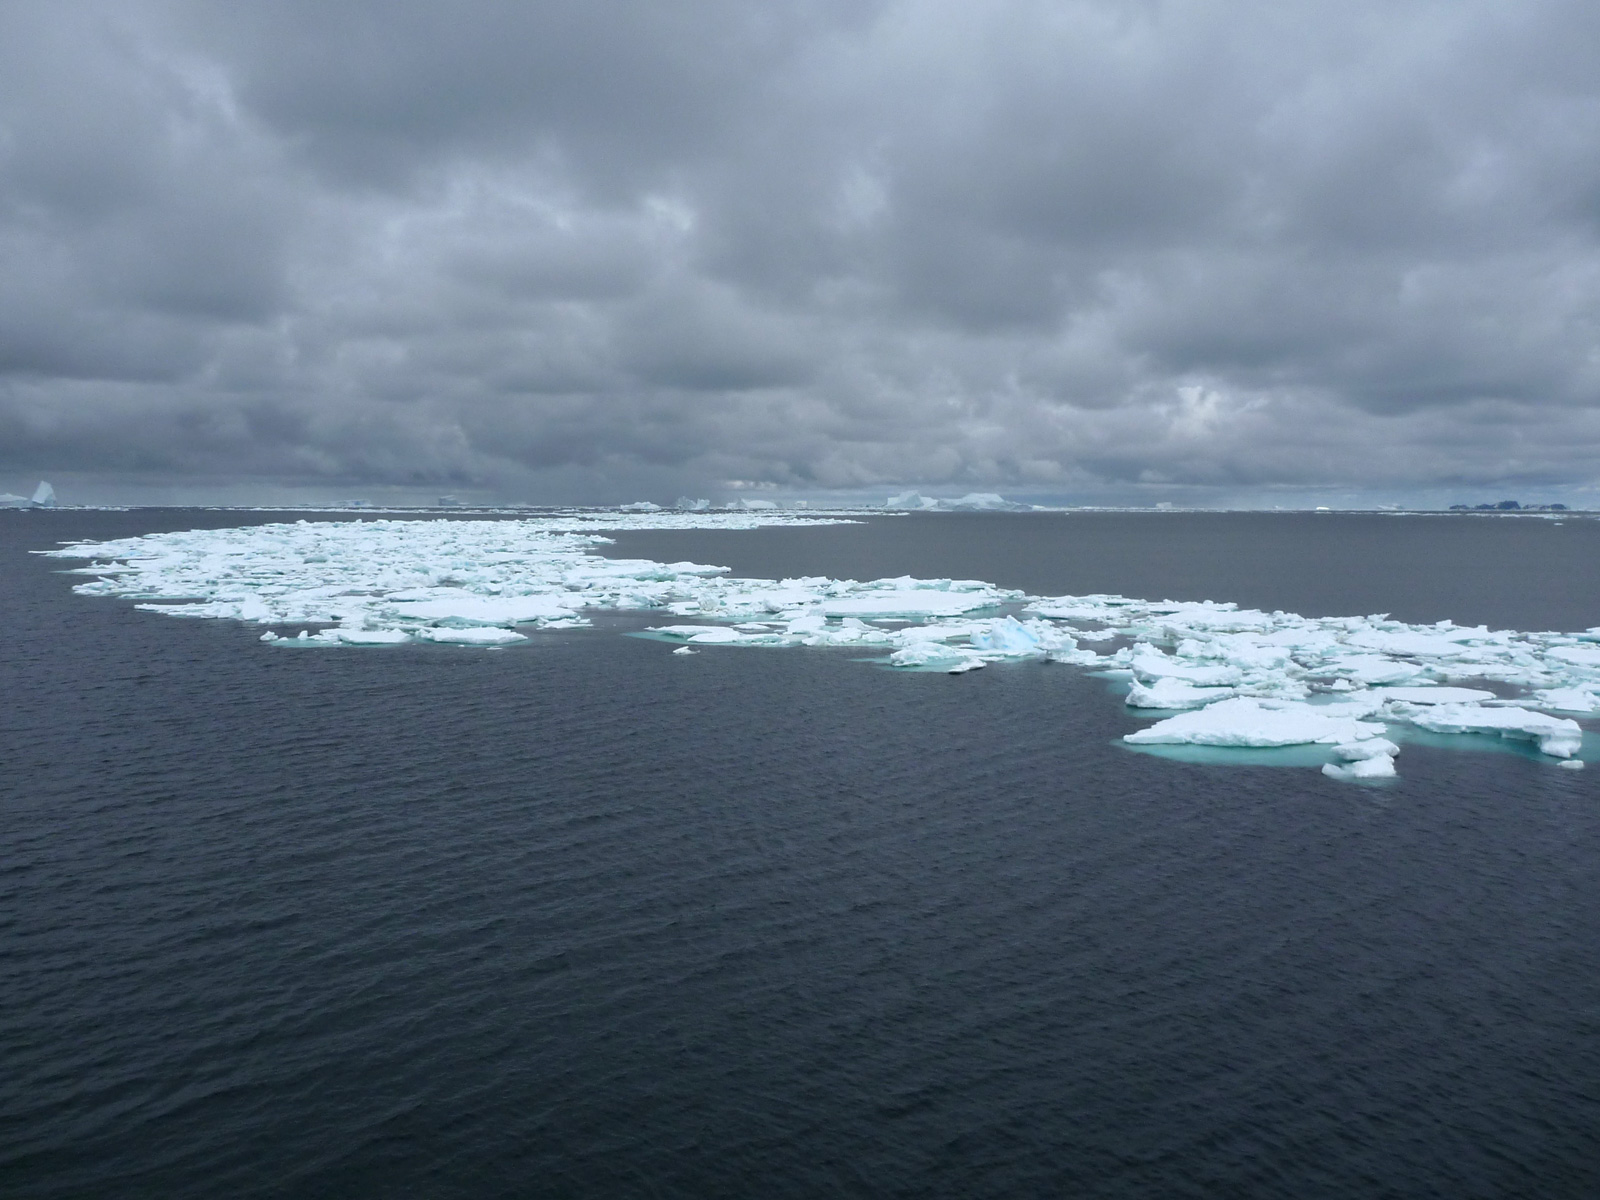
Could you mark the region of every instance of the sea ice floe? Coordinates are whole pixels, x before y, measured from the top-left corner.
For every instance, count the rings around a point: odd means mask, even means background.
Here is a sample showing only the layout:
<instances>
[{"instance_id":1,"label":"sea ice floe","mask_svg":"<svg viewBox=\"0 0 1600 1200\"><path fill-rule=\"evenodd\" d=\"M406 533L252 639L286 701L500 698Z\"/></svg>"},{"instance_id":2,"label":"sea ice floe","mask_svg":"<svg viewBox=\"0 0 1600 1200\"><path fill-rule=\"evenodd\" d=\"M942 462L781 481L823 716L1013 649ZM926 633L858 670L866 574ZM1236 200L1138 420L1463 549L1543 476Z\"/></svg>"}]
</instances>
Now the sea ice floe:
<instances>
[{"instance_id":1,"label":"sea ice floe","mask_svg":"<svg viewBox=\"0 0 1600 1200\"><path fill-rule=\"evenodd\" d=\"M1413 704L1428 705L1472 703L1495 699L1495 693L1481 689L1444 686L1429 686L1425 687L1385 687L1377 689L1385 701L1401 701Z\"/></svg>"},{"instance_id":2,"label":"sea ice floe","mask_svg":"<svg viewBox=\"0 0 1600 1200\"><path fill-rule=\"evenodd\" d=\"M1357 719L1371 710L1360 704L1333 704L1318 706L1298 701L1281 701L1236 697L1217 701L1199 710L1181 713L1124 737L1126 742L1143 745L1180 744L1249 748L1279 747L1308 744L1339 745L1381 736L1386 730L1384 724Z\"/></svg>"},{"instance_id":3,"label":"sea ice floe","mask_svg":"<svg viewBox=\"0 0 1600 1200\"><path fill-rule=\"evenodd\" d=\"M1175 712L1124 738L1134 746L1329 747L1325 775L1349 781L1392 776L1397 745L1384 734L1406 728L1525 739L1553 758L1577 763L1583 729L1563 713L1600 713L1600 627L1572 635L1401 623L1384 616L1313 618L1213 602L1150 601L1111 595L1039 597L976 580L921 579L737 578L717 565L603 557L594 551L614 529L750 528L843 520L775 511L710 512L696 509L592 513L517 520L389 520L283 524L157 534L50 550L54 557L91 560L78 594L134 599L140 608L166 615L233 619L271 626L261 640L280 647L380 646L419 643L493 648L528 641L529 631L581 627L605 609L660 614L649 633L688 655L714 646L852 648L895 668L959 674L999 662L1028 660L1078 665L1127 684L1127 710Z\"/></svg>"},{"instance_id":4,"label":"sea ice floe","mask_svg":"<svg viewBox=\"0 0 1600 1200\"><path fill-rule=\"evenodd\" d=\"M1571 686L1538 690L1534 693L1532 699L1536 707L1558 711L1585 714L1600 712L1600 694L1592 687Z\"/></svg>"},{"instance_id":5,"label":"sea ice floe","mask_svg":"<svg viewBox=\"0 0 1600 1200\"><path fill-rule=\"evenodd\" d=\"M1235 693L1232 687L1198 686L1179 678L1167 676L1158 678L1147 684L1137 680L1131 686L1125 702L1129 707L1153 709L1188 709L1206 706L1216 701L1232 697Z\"/></svg>"},{"instance_id":6,"label":"sea ice floe","mask_svg":"<svg viewBox=\"0 0 1600 1200\"><path fill-rule=\"evenodd\" d=\"M1466 704L1448 704L1428 707L1398 704L1391 713L1423 729L1440 733L1481 733L1536 742L1541 752L1564 759L1573 757L1581 748L1582 730L1575 720L1555 717L1519 707L1484 707Z\"/></svg>"}]
</instances>

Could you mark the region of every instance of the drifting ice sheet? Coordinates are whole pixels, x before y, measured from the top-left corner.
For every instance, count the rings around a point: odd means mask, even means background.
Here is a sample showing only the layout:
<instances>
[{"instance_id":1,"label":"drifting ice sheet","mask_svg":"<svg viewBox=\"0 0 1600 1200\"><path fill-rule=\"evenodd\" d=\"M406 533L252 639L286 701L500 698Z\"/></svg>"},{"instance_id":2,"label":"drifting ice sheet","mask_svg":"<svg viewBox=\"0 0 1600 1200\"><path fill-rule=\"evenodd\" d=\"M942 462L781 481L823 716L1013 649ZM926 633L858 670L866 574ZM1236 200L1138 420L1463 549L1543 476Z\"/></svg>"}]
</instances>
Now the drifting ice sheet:
<instances>
[{"instance_id":1,"label":"drifting ice sheet","mask_svg":"<svg viewBox=\"0 0 1600 1200\"><path fill-rule=\"evenodd\" d=\"M166 615L236 619L273 627L262 640L283 647L378 646L425 642L492 648L527 641L526 630L587 624L592 610L648 610L668 618L653 631L687 653L715 646L829 646L866 650L894 668L960 673L1002 661L1068 662L1129 680L1129 708L1187 710L1127 736L1130 744L1226 747L1336 746L1328 776L1359 781L1392 775L1395 746L1380 736L1390 724L1527 739L1553 757L1575 761L1583 733L1575 721L1537 710L1600 712L1600 628L1575 634L1528 633L1396 622L1383 617L1310 618L1210 602L1149 601L1111 595L1032 597L976 580L739 579L717 566L604 558L592 552L608 529L751 528L838 520L776 512L639 511L520 520L306 522L150 535L48 552L57 557L93 560L79 594L130 598ZM1484 688L1461 686L1483 679L1516 694L1509 701ZM1101 655L1081 642L1117 646Z\"/></svg>"}]
</instances>

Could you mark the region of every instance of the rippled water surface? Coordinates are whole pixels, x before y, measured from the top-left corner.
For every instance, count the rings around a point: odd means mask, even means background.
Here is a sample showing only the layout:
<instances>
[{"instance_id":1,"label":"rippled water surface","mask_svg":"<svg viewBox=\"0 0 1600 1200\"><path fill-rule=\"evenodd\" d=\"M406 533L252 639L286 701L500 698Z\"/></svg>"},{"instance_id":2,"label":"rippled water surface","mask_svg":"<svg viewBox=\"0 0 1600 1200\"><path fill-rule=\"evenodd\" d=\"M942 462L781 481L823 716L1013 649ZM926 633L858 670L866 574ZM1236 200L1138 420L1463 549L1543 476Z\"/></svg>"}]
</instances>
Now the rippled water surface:
<instances>
[{"instance_id":1,"label":"rippled water surface","mask_svg":"<svg viewBox=\"0 0 1600 1200\"><path fill-rule=\"evenodd\" d=\"M0 512L0 815L0 1195L19 1196L1594 1196L1600 1187L1600 771L1565 772L1527 755L1408 745L1393 786L1359 789L1301 770L1180 763L1123 751L1114 739L1137 726L1100 681L1059 665L1003 664L964 676L890 673L823 650L669 652L623 617L500 652L431 647L286 653L261 644L255 627L142 614L125 602L74 598L60 564L25 554L61 540L273 519L269 514ZM724 563L745 574L959 575L1032 590L1224 599L1312 613L1370 612L1535 629L1600 626L1600 523L1576 519L951 514L819 529L623 534L613 553Z\"/></svg>"}]
</instances>

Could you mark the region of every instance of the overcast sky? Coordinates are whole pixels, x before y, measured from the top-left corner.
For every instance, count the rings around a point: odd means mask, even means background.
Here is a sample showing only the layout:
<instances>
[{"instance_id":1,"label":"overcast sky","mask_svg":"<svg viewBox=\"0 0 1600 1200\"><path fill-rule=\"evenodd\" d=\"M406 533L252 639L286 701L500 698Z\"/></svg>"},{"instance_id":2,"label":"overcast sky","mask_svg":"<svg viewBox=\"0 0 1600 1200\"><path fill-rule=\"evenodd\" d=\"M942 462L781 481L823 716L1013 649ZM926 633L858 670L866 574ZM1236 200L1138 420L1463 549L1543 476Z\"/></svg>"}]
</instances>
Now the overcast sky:
<instances>
[{"instance_id":1,"label":"overcast sky","mask_svg":"<svg viewBox=\"0 0 1600 1200\"><path fill-rule=\"evenodd\" d=\"M0 485L29 488L36 477L308 486L358 495L400 486L541 501L665 500L774 484L785 493L994 490L1022 495L1245 494L1323 488L1533 499L1600 482L1600 5L1573 2L915 2L736 0L166 3L0 0Z\"/></svg>"}]
</instances>

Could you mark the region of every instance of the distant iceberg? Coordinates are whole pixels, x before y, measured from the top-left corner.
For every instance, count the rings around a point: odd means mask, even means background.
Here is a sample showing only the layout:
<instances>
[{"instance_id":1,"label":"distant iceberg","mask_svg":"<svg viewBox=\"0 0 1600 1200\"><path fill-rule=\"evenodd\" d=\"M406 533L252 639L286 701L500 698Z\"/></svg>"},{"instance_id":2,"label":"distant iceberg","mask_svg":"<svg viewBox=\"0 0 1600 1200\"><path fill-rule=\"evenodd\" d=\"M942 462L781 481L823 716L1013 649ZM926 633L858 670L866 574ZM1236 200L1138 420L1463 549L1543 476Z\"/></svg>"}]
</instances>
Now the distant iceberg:
<instances>
[{"instance_id":1,"label":"distant iceberg","mask_svg":"<svg viewBox=\"0 0 1600 1200\"><path fill-rule=\"evenodd\" d=\"M1579 764L1585 730L1570 715L1600 714L1600 627L1577 633L1521 632L1440 623L1415 626L1381 616L1314 618L1212 602L1144 600L1112 595L1038 597L975 579L740 578L715 565L603 557L593 552L608 531L627 529L741 529L847 521L768 509L708 511L695 509L582 513L518 520L308 522L154 534L49 551L53 557L89 560L78 594L133 599L144 610L179 617L234 619L268 627L261 640L278 648L377 647L427 643L484 648L518 644L544 630L580 627L604 610L658 613L649 634L684 651L734 647L834 647L864 654L893 669L961 674L1005 661L1062 664L1091 669L1126 687L1125 712L1151 722L1122 738L1130 747L1323 748L1322 773L1333 780L1371 783L1391 778L1406 731L1524 741L1550 760Z\"/></svg>"},{"instance_id":2,"label":"distant iceberg","mask_svg":"<svg viewBox=\"0 0 1600 1200\"><path fill-rule=\"evenodd\" d=\"M916 511L971 512L1032 511L1033 505L1010 501L995 493L970 493L957 499L938 499L922 495L915 491L907 491L890 497L885 501L884 508L892 510Z\"/></svg>"},{"instance_id":3,"label":"distant iceberg","mask_svg":"<svg viewBox=\"0 0 1600 1200\"><path fill-rule=\"evenodd\" d=\"M57 502L53 487L47 482L41 481L30 498L10 493L0 493L0 508L54 508Z\"/></svg>"}]
</instances>

